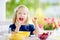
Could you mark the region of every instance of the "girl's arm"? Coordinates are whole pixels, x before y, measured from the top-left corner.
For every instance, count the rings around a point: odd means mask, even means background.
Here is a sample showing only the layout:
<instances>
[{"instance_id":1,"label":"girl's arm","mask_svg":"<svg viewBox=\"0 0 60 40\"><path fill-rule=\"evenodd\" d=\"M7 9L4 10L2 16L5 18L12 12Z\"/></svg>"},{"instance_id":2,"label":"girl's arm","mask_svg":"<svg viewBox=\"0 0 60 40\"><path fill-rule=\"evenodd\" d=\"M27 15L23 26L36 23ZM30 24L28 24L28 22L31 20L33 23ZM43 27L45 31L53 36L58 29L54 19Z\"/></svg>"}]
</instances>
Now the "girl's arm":
<instances>
[{"instance_id":1,"label":"girl's arm","mask_svg":"<svg viewBox=\"0 0 60 40\"><path fill-rule=\"evenodd\" d=\"M32 32L36 35L38 35L40 33L39 28L37 24L34 24L35 28L35 31Z\"/></svg>"},{"instance_id":2,"label":"girl's arm","mask_svg":"<svg viewBox=\"0 0 60 40\"><path fill-rule=\"evenodd\" d=\"M35 28L35 31L32 32L36 35L38 35L40 32L39 27L37 21L37 17L33 17L35 18L32 20L34 24Z\"/></svg>"}]
</instances>

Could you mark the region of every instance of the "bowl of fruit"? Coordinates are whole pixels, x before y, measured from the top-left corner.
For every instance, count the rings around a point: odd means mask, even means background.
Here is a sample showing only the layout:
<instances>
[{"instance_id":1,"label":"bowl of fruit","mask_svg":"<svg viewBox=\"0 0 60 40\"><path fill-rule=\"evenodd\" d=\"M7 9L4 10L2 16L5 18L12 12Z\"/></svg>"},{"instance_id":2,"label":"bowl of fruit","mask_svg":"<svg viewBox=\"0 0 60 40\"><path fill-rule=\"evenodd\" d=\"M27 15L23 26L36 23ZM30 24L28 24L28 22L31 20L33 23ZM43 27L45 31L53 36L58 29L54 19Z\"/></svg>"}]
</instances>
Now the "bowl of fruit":
<instances>
[{"instance_id":1,"label":"bowl of fruit","mask_svg":"<svg viewBox=\"0 0 60 40\"><path fill-rule=\"evenodd\" d=\"M43 33L38 35L39 39L42 40L46 40L47 39L49 35L48 34L50 33L46 32L48 33Z\"/></svg>"}]
</instances>

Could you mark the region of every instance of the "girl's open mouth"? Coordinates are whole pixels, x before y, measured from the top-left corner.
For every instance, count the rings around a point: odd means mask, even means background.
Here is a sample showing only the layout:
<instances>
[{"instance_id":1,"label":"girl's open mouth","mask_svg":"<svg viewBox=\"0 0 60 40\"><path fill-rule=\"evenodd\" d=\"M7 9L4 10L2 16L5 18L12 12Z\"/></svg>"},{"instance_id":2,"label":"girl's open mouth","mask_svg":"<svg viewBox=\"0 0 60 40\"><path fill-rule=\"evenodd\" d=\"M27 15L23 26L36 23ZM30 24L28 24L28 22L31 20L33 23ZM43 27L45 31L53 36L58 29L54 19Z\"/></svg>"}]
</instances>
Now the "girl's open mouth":
<instances>
[{"instance_id":1,"label":"girl's open mouth","mask_svg":"<svg viewBox=\"0 0 60 40\"><path fill-rule=\"evenodd\" d=\"M23 18L19 18L20 21L23 21Z\"/></svg>"}]
</instances>

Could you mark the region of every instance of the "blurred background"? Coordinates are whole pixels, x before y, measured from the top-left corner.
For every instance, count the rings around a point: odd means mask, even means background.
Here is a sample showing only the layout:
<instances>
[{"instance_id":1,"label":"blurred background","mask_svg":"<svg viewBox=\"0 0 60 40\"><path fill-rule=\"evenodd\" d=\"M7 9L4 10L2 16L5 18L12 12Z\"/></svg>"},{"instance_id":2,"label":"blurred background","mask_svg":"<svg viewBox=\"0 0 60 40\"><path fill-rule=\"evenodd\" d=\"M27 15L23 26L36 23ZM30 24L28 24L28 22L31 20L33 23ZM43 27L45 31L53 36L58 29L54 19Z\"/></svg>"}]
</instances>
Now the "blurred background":
<instances>
[{"instance_id":1,"label":"blurred background","mask_svg":"<svg viewBox=\"0 0 60 40\"><path fill-rule=\"evenodd\" d=\"M60 14L59 16L60 12L59 13L60 8L60 0L6 0L6 18L8 19L12 18L13 13L14 15L14 10L17 6L22 5L24 5L28 7L31 13L29 14L32 16L34 16L34 14L38 13L39 10L40 14L40 15L45 16L53 17L58 18L60 18ZM44 12L44 13L43 14L43 12Z\"/></svg>"},{"instance_id":2,"label":"blurred background","mask_svg":"<svg viewBox=\"0 0 60 40\"><path fill-rule=\"evenodd\" d=\"M52 17L56 18L60 18L60 11L59 13L60 7L60 0L1 0L0 3L0 14L1 18L0 16L0 21L4 21L12 19L12 18L14 14L14 9L18 6L20 5L24 5L28 7L30 12L31 13L29 13L31 17L37 14L37 15L40 14L40 16Z\"/></svg>"},{"instance_id":3,"label":"blurred background","mask_svg":"<svg viewBox=\"0 0 60 40\"><path fill-rule=\"evenodd\" d=\"M29 14L31 18L35 16L37 16L39 20L38 23L43 23L42 19L45 17L49 17L50 18L55 17L53 18L57 20L55 21L60 20L60 0L0 0L0 32L3 31L5 32L6 29L7 31L9 26L12 22L12 19L14 14L14 10L17 6L22 5L24 5L28 7L30 12Z\"/></svg>"},{"instance_id":4,"label":"blurred background","mask_svg":"<svg viewBox=\"0 0 60 40\"><path fill-rule=\"evenodd\" d=\"M38 17L38 24L41 29L41 27L47 27L47 24L53 23L53 26L51 26L52 29L55 28L55 29L58 29L56 31L54 31L55 32L55 34L54 33L51 35L51 37L53 36L54 37L57 38L57 37L55 37L55 35L58 35L59 37L60 38L59 34L60 35L60 0L0 0L0 40L5 40L4 38L7 38L6 33L8 33L9 30L9 25L12 24L12 20L14 16L14 11L16 7L20 5L24 5L27 6L29 10L30 20L29 20L30 24L32 21L31 21L31 18L33 18L34 16L37 16ZM46 22L48 23L46 24ZM46 24L46 26L44 26ZM57 28L57 27L59 27ZM2 36L2 35L4 35ZM52 21L51 20L52 20ZM49 27L49 26L48 26ZM50 29L50 28L49 29ZM41 31L42 32L42 31ZM4 34L5 34L5 35ZM51 38L50 38L51 39Z\"/></svg>"},{"instance_id":5,"label":"blurred background","mask_svg":"<svg viewBox=\"0 0 60 40\"><path fill-rule=\"evenodd\" d=\"M49 17L49 18L52 18L52 17L58 20L60 18L60 11L59 10L60 10L60 0L6 0L5 4L6 3L6 6L5 7L7 8L5 9L6 11L5 11L6 13L5 12L6 20L11 20L13 18L13 15L14 15L14 10L17 6L19 6L19 5L24 5L28 7L30 12L29 12L30 18L36 16L38 17L38 20L39 20L38 23L43 23L43 21L42 20L44 17ZM31 19L30 19L31 20ZM31 22L31 21L30 22Z\"/></svg>"}]
</instances>

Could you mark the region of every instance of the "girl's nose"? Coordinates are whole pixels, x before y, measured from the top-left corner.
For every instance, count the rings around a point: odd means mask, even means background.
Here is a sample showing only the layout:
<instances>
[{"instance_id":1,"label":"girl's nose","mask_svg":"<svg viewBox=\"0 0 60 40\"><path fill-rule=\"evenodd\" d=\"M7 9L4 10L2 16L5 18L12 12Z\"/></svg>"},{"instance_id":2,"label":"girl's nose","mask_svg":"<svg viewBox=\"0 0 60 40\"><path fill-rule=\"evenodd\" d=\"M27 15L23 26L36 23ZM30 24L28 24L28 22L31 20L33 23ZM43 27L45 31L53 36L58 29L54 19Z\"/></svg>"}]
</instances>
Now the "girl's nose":
<instances>
[{"instance_id":1,"label":"girl's nose","mask_svg":"<svg viewBox=\"0 0 60 40\"><path fill-rule=\"evenodd\" d=\"M23 17L24 16L22 12L21 16Z\"/></svg>"}]
</instances>

